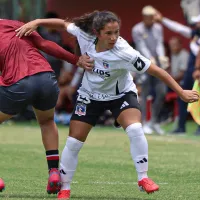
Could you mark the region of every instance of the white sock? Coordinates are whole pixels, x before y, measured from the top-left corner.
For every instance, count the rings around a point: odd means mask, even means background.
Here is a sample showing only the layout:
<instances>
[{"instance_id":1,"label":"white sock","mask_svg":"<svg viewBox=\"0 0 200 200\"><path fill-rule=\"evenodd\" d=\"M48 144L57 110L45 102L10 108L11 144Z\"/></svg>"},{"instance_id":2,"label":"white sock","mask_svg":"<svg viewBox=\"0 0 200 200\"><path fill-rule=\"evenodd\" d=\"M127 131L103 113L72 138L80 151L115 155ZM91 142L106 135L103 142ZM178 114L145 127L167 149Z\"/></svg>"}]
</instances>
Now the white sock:
<instances>
[{"instance_id":1,"label":"white sock","mask_svg":"<svg viewBox=\"0 0 200 200\"><path fill-rule=\"evenodd\" d=\"M136 123L129 125L125 130L129 138L130 142L130 147L131 155L135 165L137 173L138 173L138 179L139 181L144 178L147 178L148 164L148 144L142 128L142 124L140 123Z\"/></svg>"},{"instance_id":2,"label":"white sock","mask_svg":"<svg viewBox=\"0 0 200 200\"><path fill-rule=\"evenodd\" d=\"M61 190L70 190L70 184L74 175L78 162L78 154L84 143L72 137L68 137L66 143L66 144L62 153L60 165L60 170L62 185Z\"/></svg>"},{"instance_id":3,"label":"white sock","mask_svg":"<svg viewBox=\"0 0 200 200\"><path fill-rule=\"evenodd\" d=\"M138 174L138 181L142 180L143 178L147 178L148 177L147 172L147 171L143 172L137 172Z\"/></svg>"}]
</instances>

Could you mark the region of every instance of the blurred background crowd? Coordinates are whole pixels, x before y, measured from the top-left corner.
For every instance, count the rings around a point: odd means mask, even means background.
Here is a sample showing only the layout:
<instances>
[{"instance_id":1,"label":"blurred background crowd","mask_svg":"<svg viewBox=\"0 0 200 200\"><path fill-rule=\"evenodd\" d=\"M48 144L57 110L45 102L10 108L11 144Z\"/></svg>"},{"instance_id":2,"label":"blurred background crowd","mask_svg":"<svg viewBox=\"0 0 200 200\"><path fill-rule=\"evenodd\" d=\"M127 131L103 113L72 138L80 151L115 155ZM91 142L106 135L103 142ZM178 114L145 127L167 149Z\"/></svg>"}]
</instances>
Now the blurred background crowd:
<instances>
[{"instance_id":1,"label":"blurred background crowd","mask_svg":"<svg viewBox=\"0 0 200 200\"><path fill-rule=\"evenodd\" d=\"M94 10L110 10L116 13L122 20L121 36L125 38L130 44L143 55L165 70L185 89L192 89L194 81L193 74L195 68L196 58L199 54L200 38L200 0L171 0L167 1L149 0L148 3L144 0L137 1L131 0L120 0L116 1L112 0L90 1L91 0L80 1L76 0L72 1L64 0L0 0L0 18L14 19L26 22L36 18L72 18ZM178 96L163 83L157 79L146 74L139 75L133 74L134 80L137 86L142 110L142 118L145 134L151 134L154 132L158 134L165 134L161 124L174 123L174 128L170 132L173 134L186 134L187 130L186 122L193 119L187 111L187 104L177 97ZM60 89L60 93L56 108L55 122L68 125L75 102L76 92L80 85L83 73L82 69L43 53L44 56L50 64L56 74ZM55 42L64 48L74 53L74 38L65 33L50 29L39 28L37 32L44 38ZM111 111L107 111L100 117L98 125L112 126L114 122ZM28 106L25 110L14 118L14 120L30 120L34 119L34 114L31 107ZM195 135L200 135L200 126L197 125Z\"/></svg>"}]
</instances>

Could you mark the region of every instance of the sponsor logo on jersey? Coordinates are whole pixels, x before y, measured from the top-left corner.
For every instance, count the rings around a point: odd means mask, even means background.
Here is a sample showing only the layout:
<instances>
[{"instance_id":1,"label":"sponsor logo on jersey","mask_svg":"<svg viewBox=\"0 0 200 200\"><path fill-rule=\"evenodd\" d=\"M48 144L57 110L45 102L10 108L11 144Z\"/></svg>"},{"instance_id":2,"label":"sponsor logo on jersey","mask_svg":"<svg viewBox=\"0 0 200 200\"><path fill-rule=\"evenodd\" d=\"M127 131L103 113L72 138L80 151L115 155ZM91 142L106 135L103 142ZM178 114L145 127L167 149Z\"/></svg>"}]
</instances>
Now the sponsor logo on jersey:
<instances>
[{"instance_id":1,"label":"sponsor logo on jersey","mask_svg":"<svg viewBox=\"0 0 200 200\"><path fill-rule=\"evenodd\" d=\"M98 75L103 79L106 79L111 76L110 73L110 72L102 70L97 68L93 68L93 70L92 71Z\"/></svg>"},{"instance_id":2,"label":"sponsor logo on jersey","mask_svg":"<svg viewBox=\"0 0 200 200\"><path fill-rule=\"evenodd\" d=\"M143 60L142 61L140 57L139 56L134 64L133 62L134 67L139 71L142 71L145 66L145 64Z\"/></svg>"},{"instance_id":3,"label":"sponsor logo on jersey","mask_svg":"<svg viewBox=\"0 0 200 200\"><path fill-rule=\"evenodd\" d=\"M79 116L85 116L86 114L86 105L85 104L81 104L79 102L76 106L75 110L75 114L77 114Z\"/></svg>"},{"instance_id":4,"label":"sponsor logo on jersey","mask_svg":"<svg viewBox=\"0 0 200 200\"><path fill-rule=\"evenodd\" d=\"M103 67L106 69L110 68L109 67L109 63L107 61L103 61Z\"/></svg>"}]
</instances>

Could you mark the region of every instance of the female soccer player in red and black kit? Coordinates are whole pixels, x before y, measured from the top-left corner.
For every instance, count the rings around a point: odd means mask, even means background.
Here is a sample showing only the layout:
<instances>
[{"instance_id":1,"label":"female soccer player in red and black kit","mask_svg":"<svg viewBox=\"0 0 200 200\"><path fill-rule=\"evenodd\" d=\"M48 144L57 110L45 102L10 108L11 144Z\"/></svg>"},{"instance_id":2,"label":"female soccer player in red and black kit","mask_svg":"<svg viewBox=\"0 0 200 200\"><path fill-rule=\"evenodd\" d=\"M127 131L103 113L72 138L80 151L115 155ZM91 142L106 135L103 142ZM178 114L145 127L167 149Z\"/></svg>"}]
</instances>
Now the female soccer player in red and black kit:
<instances>
[{"instance_id":1,"label":"female soccer player in red and black kit","mask_svg":"<svg viewBox=\"0 0 200 200\"><path fill-rule=\"evenodd\" d=\"M47 187L47 193L57 193L60 188L60 177L58 169L59 158L58 145L58 133L56 125L54 122L54 109L58 98L59 90L54 72L46 60L39 51L40 50L58 58L87 69L93 66L93 61L87 56L81 56L80 58L66 51L55 43L47 40L44 40L38 33L34 32L28 37L24 37L21 39L16 36L16 29L23 25L23 22L2 19L0 22L0 69L1 73L0 80L0 123L10 118L20 112L25 107L30 104L32 105L41 129L43 143L46 151L46 155L49 171L49 177Z\"/></svg>"}]
</instances>

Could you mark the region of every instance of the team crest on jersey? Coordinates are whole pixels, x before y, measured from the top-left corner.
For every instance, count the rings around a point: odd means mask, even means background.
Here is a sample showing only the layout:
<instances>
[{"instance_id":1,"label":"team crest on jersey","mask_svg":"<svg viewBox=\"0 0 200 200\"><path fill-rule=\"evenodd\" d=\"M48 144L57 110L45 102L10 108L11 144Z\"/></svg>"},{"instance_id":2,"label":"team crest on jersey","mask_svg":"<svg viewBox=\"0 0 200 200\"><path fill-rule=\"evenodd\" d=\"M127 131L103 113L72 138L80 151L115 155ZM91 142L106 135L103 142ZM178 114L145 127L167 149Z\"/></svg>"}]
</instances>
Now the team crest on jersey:
<instances>
[{"instance_id":1,"label":"team crest on jersey","mask_svg":"<svg viewBox=\"0 0 200 200\"><path fill-rule=\"evenodd\" d=\"M78 104L76 105L75 114L77 114L79 116L85 116L86 114L86 105L84 104Z\"/></svg>"},{"instance_id":2,"label":"team crest on jersey","mask_svg":"<svg viewBox=\"0 0 200 200\"><path fill-rule=\"evenodd\" d=\"M109 67L109 63L107 61L103 61L103 67L106 69L110 68Z\"/></svg>"},{"instance_id":3,"label":"team crest on jersey","mask_svg":"<svg viewBox=\"0 0 200 200\"><path fill-rule=\"evenodd\" d=\"M142 60L139 56L134 64L133 64L134 66L138 71L142 71L145 66L145 64L143 60Z\"/></svg>"}]
</instances>

